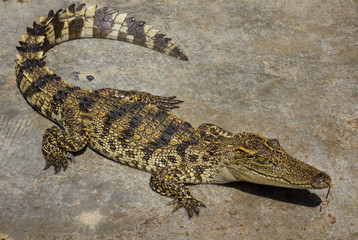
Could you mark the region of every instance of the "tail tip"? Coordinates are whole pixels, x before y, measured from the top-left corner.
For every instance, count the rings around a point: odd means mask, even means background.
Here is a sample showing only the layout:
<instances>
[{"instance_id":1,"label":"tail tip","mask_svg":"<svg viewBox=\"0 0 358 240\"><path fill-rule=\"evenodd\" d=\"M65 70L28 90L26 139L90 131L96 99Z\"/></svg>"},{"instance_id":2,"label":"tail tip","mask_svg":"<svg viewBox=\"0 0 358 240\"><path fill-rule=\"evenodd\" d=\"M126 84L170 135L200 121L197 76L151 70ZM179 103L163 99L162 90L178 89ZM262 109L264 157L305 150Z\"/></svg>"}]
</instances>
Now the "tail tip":
<instances>
[{"instance_id":1,"label":"tail tip","mask_svg":"<svg viewBox=\"0 0 358 240\"><path fill-rule=\"evenodd\" d=\"M183 54L178 58L181 60L185 61L189 61L188 57L184 54Z\"/></svg>"},{"instance_id":2,"label":"tail tip","mask_svg":"<svg viewBox=\"0 0 358 240\"><path fill-rule=\"evenodd\" d=\"M177 58L184 61L188 61L189 60L187 55L182 52L178 46L174 47L169 53L170 56Z\"/></svg>"}]
</instances>

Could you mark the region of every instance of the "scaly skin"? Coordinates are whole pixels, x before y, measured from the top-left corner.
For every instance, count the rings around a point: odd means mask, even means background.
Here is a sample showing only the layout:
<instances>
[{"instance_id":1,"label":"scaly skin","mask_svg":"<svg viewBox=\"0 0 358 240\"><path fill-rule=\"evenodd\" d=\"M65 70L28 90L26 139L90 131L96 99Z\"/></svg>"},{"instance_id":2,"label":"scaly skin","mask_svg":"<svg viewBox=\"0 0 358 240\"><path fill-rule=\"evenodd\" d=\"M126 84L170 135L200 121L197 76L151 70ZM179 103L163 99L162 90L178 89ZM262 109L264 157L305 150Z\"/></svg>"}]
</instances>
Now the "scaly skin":
<instances>
[{"instance_id":1,"label":"scaly skin","mask_svg":"<svg viewBox=\"0 0 358 240\"><path fill-rule=\"evenodd\" d=\"M286 153L276 139L268 139L258 134L248 133L232 134L212 124L203 124L196 129L168 109L176 108L181 101L172 97L162 97L143 92L112 89L87 90L73 85L63 80L51 71L44 62L44 55L47 50L59 43L80 38L107 38L130 42L150 48L185 61L189 60L181 51L177 45L163 34L143 22L106 8L98 9L94 6L88 8L83 4L76 7L72 5L63 11L50 12L24 34L18 50L16 72L18 86L24 97L33 108L57 124L46 130L43 139L43 152L46 162L45 170L53 165L56 173L67 168L68 162L73 160L73 154L87 146L113 160L151 173L150 185L152 189L161 194L173 198L177 205L174 210L184 207L190 216L199 213L199 207L205 207L204 203L194 198L185 184L190 183L212 183L221 184L236 181L247 181L261 184L304 189L329 187L331 180L327 174L292 157Z\"/></svg>"}]
</instances>

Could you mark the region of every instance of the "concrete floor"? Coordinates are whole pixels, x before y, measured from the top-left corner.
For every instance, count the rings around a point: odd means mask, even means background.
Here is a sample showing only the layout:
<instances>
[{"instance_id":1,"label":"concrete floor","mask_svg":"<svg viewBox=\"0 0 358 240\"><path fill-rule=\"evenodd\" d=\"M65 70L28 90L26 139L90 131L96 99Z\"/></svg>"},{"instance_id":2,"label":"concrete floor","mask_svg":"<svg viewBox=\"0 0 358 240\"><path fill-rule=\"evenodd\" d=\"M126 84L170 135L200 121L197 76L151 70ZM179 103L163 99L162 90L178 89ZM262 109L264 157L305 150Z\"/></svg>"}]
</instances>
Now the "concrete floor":
<instances>
[{"instance_id":1,"label":"concrete floor","mask_svg":"<svg viewBox=\"0 0 358 240\"><path fill-rule=\"evenodd\" d=\"M150 23L177 41L190 58L190 62L183 62L156 52L126 43L94 39L69 42L56 47L48 52L47 62L54 72L71 82L92 89L106 87L140 90L167 96L175 95L185 101L176 113L197 127L202 122L214 123L230 131L256 132L271 138L276 137L290 154L325 171L331 176L334 185L327 200L325 190L294 190L263 186L241 182L225 185L197 185L189 187L193 194L207 205L200 215L189 220L183 208L172 215L168 199L150 190L148 186L150 174L117 164L87 149L67 171L54 175L52 170L42 171L44 163L41 151L42 132L53 124L33 110L26 102L17 89L14 72L17 41L28 26L51 9L57 10L77 1L49 0L2 0L0 4L0 182L0 239L358 239L358 147L358 23L358 2L350 0L257 1L253 0L233 1L112 1L87 1L88 5L96 4L120 9ZM93 81L86 80L87 75L95 76Z\"/></svg>"}]
</instances>

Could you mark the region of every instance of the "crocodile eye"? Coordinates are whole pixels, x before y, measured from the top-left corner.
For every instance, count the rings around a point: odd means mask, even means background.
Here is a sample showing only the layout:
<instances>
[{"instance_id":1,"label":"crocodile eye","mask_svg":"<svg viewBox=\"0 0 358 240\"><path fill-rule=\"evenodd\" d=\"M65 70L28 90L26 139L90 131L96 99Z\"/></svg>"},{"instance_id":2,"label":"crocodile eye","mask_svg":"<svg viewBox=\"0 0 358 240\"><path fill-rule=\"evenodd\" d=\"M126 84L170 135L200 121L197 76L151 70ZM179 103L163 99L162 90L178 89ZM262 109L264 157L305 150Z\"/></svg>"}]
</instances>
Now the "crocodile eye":
<instances>
[{"instance_id":1,"label":"crocodile eye","mask_svg":"<svg viewBox=\"0 0 358 240\"><path fill-rule=\"evenodd\" d=\"M259 164L266 165L270 164L270 161L268 159L261 156L256 156L254 159L255 162Z\"/></svg>"}]
</instances>

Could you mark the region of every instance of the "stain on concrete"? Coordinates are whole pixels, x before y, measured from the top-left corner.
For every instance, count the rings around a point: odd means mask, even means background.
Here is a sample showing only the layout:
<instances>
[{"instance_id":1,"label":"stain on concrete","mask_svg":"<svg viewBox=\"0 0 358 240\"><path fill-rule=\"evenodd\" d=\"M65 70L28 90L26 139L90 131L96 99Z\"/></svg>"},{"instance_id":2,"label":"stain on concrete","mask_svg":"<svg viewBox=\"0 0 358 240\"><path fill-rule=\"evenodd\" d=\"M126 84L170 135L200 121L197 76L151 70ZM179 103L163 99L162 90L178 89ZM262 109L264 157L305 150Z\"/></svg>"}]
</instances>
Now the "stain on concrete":
<instances>
[{"instance_id":1,"label":"stain on concrete","mask_svg":"<svg viewBox=\"0 0 358 240\"><path fill-rule=\"evenodd\" d=\"M98 209L94 211L90 211L82 212L81 213L79 216L75 217L75 219L83 224L92 228L93 228L101 222L104 217L100 214L100 210Z\"/></svg>"}]
</instances>

